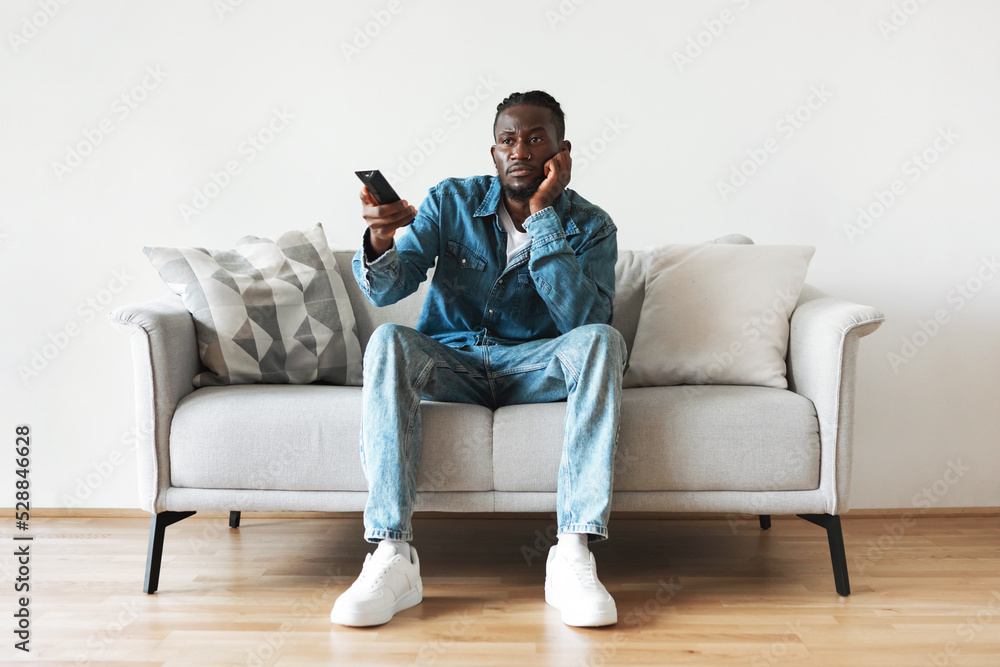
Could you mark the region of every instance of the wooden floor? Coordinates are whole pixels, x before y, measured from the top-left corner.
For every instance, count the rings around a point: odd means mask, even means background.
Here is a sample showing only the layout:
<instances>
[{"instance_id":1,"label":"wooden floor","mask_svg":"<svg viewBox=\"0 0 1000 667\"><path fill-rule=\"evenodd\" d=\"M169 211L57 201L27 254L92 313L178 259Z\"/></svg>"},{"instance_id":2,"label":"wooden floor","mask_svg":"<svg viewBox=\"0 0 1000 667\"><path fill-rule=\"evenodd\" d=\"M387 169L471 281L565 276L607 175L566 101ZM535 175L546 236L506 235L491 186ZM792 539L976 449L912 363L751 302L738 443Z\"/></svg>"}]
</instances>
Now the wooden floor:
<instances>
[{"instance_id":1,"label":"wooden floor","mask_svg":"<svg viewBox=\"0 0 1000 667\"><path fill-rule=\"evenodd\" d=\"M328 614L335 599L354 579L370 546L362 541L360 518L246 518L238 530L228 529L226 519L195 516L168 528L159 593L149 596L141 592L149 520L122 518L32 518L31 654L14 650L12 530L0 532L4 545L0 661L76 665L462 665L600 666L605 665L1000 665L1000 517L845 518L843 522L853 594L845 599L835 593L825 531L794 517L775 517L772 529L762 533L755 521L612 519L612 539L594 547L601 578L618 603L619 624L602 630L567 628L543 599L544 559L555 525L544 519L416 519L414 545L422 559L424 602L377 629L352 629L331 625Z\"/></svg>"}]
</instances>

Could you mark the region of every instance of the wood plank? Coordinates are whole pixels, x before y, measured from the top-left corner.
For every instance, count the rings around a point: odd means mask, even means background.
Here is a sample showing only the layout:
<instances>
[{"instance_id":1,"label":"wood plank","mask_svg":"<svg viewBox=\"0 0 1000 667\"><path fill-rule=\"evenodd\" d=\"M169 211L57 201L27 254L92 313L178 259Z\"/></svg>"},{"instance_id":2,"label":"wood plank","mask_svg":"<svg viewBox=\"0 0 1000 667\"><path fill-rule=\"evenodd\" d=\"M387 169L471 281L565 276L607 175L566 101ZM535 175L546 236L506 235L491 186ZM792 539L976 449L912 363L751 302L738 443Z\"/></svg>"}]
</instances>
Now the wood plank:
<instances>
[{"instance_id":1,"label":"wood plank","mask_svg":"<svg viewBox=\"0 0 1000 667\"><path fill-rule=\"evenodd\" d=\"M414 545L421 555L426 600L383 626L365 630L331 625L329 607L356 576L370 545L362 541L359 517L245 517L239 530L228 529L224 515L190 518L168 528L159 593L148 597L141 590L149 519L102 517L32 517L32 652L28 659L7 642L0 651L2 664L31 660L42 664L217 665L520 665L848 665L997 665L1000 652L1000 516L937 516L928 512L899 532L885 516L843 518L853 595L843 598L835 594L825 532L804 521L778 516L768 532L749 524L734 531L724 518L693 520L612 519L610 540L593 546L602 579L618 602L619 624L603 629L569 628L543 600L546 516L484 520L480 517L416 518ZM9 555L0 565L7 586L13 578Z\"/></svg>"}]
</instances>

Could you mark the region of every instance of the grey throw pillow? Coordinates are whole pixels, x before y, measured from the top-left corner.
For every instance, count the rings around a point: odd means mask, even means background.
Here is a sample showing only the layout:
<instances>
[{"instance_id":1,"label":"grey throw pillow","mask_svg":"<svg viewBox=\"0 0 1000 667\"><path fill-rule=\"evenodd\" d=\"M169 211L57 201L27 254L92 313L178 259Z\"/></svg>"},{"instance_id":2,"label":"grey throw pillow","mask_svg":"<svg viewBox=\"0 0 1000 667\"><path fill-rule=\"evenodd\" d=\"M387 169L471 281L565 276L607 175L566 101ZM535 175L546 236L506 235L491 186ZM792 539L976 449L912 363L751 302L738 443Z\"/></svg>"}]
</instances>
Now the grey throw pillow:
<instances>
[{"instance_id":1,"label":"grey throw pillow","mask_svg":"<svg viewBox=\"0 0 1000 667\"><path fill-rule=\"evenodd\" d=\"M208 369L193 378L195 387L255 383L327 384L360 385L362 380L362 357L353 313L340 272L320 224L307 231L289 231L274 241L250 236L240 239L233 250L208 250L201 248L145 247L144 252L169 288L181 297L195 322L202 364Z\"/></svg>"},{"instance_id":2,"label":"grey throw pillow","mask_svg":"<svg viewBox=\"0 0 1000 667\"><path fill-rule=\"evenodd\" d=\"M780 388L787 388L785 360L789 334L789 318L799 296L815 247L721 243L664 246L655 251L645 278L646 290L628 368L622 381L625 387L707 384L753 385Z\"/></svg>"}]
</instances>

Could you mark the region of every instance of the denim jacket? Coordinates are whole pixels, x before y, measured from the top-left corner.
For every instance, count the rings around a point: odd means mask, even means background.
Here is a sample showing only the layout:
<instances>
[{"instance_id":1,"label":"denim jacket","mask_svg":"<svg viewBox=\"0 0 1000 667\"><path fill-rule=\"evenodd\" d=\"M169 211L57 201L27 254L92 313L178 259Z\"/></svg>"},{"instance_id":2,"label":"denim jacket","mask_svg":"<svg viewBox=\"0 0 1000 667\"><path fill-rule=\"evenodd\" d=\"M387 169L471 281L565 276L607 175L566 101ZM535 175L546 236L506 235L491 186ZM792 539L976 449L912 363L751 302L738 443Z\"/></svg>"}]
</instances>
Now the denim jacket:
<instances>
[{"instance_id":1,"label":"denim jacket","mask_svg":"<svg viewBox=\"0 0 1000 667\"><path fill-rule=\"evenodd\" d=\"M501 200L501 184L497 176L477 176L464 179L447 179L430 189L407 233L397 236L391 249L373 261L368 261L369 238L366 230L363 247L352 260L355 277L368 300L376 306L392 304L414 292L438 260L416 329L450 346L509 344L554 337L584 324L612 322L617 250L616 228L608 214L567 188L552 206L532 215L523 223L531 239L507 264L507 235L496 213Z\"/></svg>"}]
</instances>

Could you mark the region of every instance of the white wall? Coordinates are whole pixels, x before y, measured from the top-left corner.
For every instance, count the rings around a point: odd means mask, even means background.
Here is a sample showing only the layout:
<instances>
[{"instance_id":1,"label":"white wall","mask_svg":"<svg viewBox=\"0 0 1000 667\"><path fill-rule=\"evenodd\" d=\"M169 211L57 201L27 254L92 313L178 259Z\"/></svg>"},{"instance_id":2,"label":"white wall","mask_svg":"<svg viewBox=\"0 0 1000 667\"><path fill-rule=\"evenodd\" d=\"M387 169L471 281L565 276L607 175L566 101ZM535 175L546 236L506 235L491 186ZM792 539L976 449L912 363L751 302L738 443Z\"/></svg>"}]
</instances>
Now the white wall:
<instances>
[{"instance_id":1,"label":"white wall","mask_svg":"<svg viewBox=\"0 0 1000 667\"><path fill-rule=\"evenodd\" d=\"M984 0L920 3L916 0L647 2L517 1L498 3L421 0L346 2L245 0L227 12L227 0L107 1L4 0L0 14L0 276L6 286L0 362L3 437L13 447L15 423L32 425L33 506L136 507L131 362L126 341L104 318L113 307L162 295L166 290L140 251L144 244L225 247L244 234L273 235L322 220L333 247L357 247L362 229L354 169L377 167L398 174L400 157L421 163L396 188L415 204L442 177L490 172L491 110L509 91L542 88L554 94L567 110L567 135L575 147L573 187L614 215L623 249L695 241L739 231L761 242L817 245L808 280L827 291L884 310L888 322L860 346L853 507L910 507L925 487L934 506L999 506L1000 280L994 278L999 247L1000 5ZM778 149L734 192L723 198L717 184L769 138ZM179 210L231 160L241 169L200 214L186 220ZM850 239L845 229L896 180L898 193L885 212ZM103 125L110 132L69 172L53 166ZM275 112L291 115L252 161L245 141L276 119ZM2 505L13 505L12 454L0 458ZM343 51L367 26L376 35L353 55ZM935 161L922 172L910 160L926 151ZM951 461L969 470L944 480ZM938 310L945 323L920 333ZM38 372L22 379L37 352ZM679 65L675 55L687 49L692 61ZM920 344L903 358L904 339ZM799 112L798 128L782 119ZM978 290L962 298L955 286Z\"/></svg>"}]
</instances>

